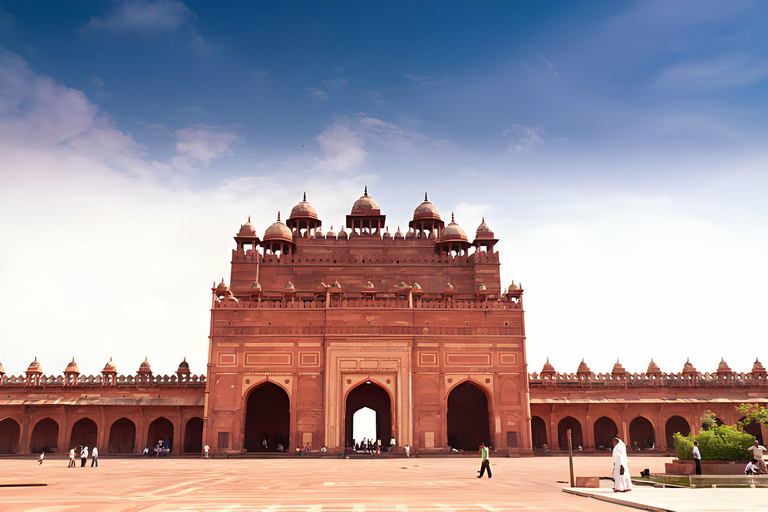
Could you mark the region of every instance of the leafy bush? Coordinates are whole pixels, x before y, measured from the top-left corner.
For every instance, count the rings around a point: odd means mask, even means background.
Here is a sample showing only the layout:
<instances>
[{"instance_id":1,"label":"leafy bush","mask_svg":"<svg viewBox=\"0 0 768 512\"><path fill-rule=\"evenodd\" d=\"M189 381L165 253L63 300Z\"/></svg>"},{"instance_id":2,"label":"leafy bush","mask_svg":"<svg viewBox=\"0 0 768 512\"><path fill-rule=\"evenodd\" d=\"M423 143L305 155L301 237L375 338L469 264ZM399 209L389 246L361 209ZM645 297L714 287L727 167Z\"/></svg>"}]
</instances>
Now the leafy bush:
<instances>
[{"instance_id":1,"label":"leafy bush","mask_svg":"<svg viewBox=\"0 0 768 512\"><path fill-rule=\"evenodd\" d=\"M674 445L677 458L683 460L692 460L693 441L698 441L702 460L749 460L753 456L746 449L754 444L755 437L733 426L713 426L709 430L703 431L697 436L688 435L684 436L678 433L674 434Z\"/></svg>"}]
</instances>

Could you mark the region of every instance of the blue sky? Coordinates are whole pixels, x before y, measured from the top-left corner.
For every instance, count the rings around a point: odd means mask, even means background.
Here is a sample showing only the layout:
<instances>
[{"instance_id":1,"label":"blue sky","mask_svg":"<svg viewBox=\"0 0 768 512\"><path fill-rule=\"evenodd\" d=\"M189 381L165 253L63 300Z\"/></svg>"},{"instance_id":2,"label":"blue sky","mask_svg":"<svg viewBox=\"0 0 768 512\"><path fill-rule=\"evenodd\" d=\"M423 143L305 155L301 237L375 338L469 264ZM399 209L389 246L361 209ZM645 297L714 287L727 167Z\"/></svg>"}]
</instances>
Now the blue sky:
<instances>
[{"instance_id":1,"label":"blue sky","mask_svg":"<svg viewBox=\"0 0 768 512\"><path fill-rule=\"evenodd\" d=\"M526 284L531 372L540 368L548 354L558 370L574 371L583 356L595 371L609 371L614 358L622 357L631 371L643 371L652 355L665 371L679 371L687 356L704 371L713 369L722 355L737 370L747 371L767 333L757 318L765 308L766 193L768 74L767 4L759 2L200 2L122 0L78 3L9 1L0 4L0 215L0 279L6 290L30 287L67 307L41 320L6 292L1 300L0 335L4 344L23 337L31 342L0 355L7 370L17 374L36 355L48 350L53 372L73 354L97 371L110 355L122 358L128 371L163 345L157 366L170 372L184 355L203 372L209 282L228 273L229 238L250 213L262 230L279 210L289 210L305 189L327 225L338 223L366 184L393 224L405 226L425 189L446 219L452 211L471 234L483 215L501 238L502 280ZM87 282L90 296L107 297L114 307L71 300L72 290ZM736 337L745 350L718 349ZM40 255L56 248L55 265ZM713 300L721 305L717 316L709 311ZM156 283L148 294L144 279Z\"/></svg>"}]
</instances>

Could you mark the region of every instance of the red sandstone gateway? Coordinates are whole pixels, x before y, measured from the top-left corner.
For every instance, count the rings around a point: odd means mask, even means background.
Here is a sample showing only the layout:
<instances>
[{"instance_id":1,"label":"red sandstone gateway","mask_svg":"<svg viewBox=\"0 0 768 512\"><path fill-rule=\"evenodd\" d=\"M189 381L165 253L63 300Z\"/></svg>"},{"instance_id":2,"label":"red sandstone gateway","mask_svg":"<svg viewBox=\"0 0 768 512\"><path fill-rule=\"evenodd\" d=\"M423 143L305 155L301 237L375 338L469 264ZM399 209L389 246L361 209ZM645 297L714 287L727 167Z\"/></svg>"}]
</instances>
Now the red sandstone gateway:
<instances>
[{"instance_id":1,"label":"red sandstone gateway","mask_svg":"<svg viewBox=\"0 0 768 512\"><path fill-rule=\"evenodd\" d=\"M160 444L171 452L199 452L207 444L214 454L268 451L293 451L308 444L337 452L353 444L353 415L364 407L375 411L375 439L400 451L407 444L417 451L476 450L482 442L503 453L530 453L546 444L553 450L564 449L565 431L571 428L575 445L590 450L610 447L609 438L618 433L632 450L663 450L671 446L672 433L698 431L701 414L712 409L725 423L737 422L734 405L744 402L766 403L766 371L758 361L750 373L735 374L723 361L714 374L701 374L688 361L681 374L664 374L652 360L646 373L629 375L618 362L611 373L595 375L583 361L575 374L558 374L548 362L539 374L527 375L522 289L515 284L501 290L496 237L483 219L472 242L454 219L446 226L427 196L415 210L407 232L391 234L378 204L366 192L354 204L343 228L323 233L321 219L305 196L283 224L278 217L260 239L249 218L236 235L229 286L223 281L213 288L208 376L194 376L184 360L174 376L155 376L146 360L134 376L119 375L111 359L98 376L82 376L73 359L62 376L45 376L36 359L22 377L6 376L0 364L0 453L65 452L75 445L98 446L102 453L141 453ZM762 443L764 427L752 424L749 429Z\"/></svg>"}]
</instances>

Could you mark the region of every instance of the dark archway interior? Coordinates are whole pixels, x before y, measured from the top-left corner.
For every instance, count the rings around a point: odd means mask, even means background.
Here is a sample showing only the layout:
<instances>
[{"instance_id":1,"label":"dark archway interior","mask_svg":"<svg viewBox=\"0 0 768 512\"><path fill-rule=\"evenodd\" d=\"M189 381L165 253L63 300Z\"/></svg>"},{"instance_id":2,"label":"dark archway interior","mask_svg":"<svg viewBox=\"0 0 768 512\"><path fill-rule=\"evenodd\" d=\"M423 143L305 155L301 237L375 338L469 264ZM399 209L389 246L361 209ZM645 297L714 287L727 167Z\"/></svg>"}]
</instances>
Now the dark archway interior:
<instances>
[{"instance_id":1,"label":"dark archway interior","mask_svg":"<svg viewBox=\"0 0 768 512\"><path fill-rule=\"evenodd\" d=\"M655 447L655 434L654 429L650 421L643 417L637 417L630 423L629 430L630 443L627 445L628 450L647 450Z\"/></svg>"},{"instance_id":2,"label":"dark archway interior","mask_svg":"<svg viewBox=\"0 0 768 512\"><path fill-rule=\"evenodd\" d=\"M18 452L20 436L20 426L16 421L10 418L0 421L0 454L13 454Z\"/></svg>"},{"instance_id":3,"label":"dark archway interior","mask_svg":"<svg viewBox=\"0 0 768 512\"><path fill-rule=\"evenodd\" d=\"M282 444L285 450L289 450L290 420L290 400L286 392L278 385L268 382L254 389L249 395L247 402L245 425L245 434L244 445L246 450L250 452L261 451L277 451L277 445ZM263 442L266 438L266 449Z\"/></svg>"},{"instance_id":4,"label":"dark archway interior","mask_svg":"<svg viewBox=\"0 0 768 512\"><path fill-rule=\"evenodd\" d=\"M578 420L570 416L561 419L558 425L558 441L560 449L566 451L568 450L567 431L569 428L572 432L572 445L574 450L578 449L579 446L583 447L583 435L581 425Z\"/></svg>"},{"instance_id":5,"label":"dark archway interior","mask_svg":"<svg viewBox=\"0 0 768 512\"><path fill-rule=\"evenodd\" d=\"M544 447L542 446L548 443L547 438L547 434L546 423L542 418L534 415L531 419L532 447L535 449Z\"/></svg>"},{"instance_id":6,"label":"dark archway interior","mask_svg":"<svg viewBox=\"0 0 768 512\"><path fill-rule=\"evenodd\" d=\"M601 417L595 422L593 431L594 431L595 448L598 450L608 449L612 449L613 445L613 437L618 434L618 429L616 423L611 419L607 417Z\"/></svg>"},{"instance_id":7,"label":"dark archway interior","mask_svg":"<svg viewBox=\"0 0 768 512\"><path fill-rule=\"evenodd\" d=\"M136 431L135 424L130 420L126 418L120 418L112 424L110 430L108 451L111 453L133 453L135 447Z\"/></svg>"},{"instance_id":8,"label":"dark archway interior","mask_svg":"<svg viewBox=\"0 0 768 512\"><path fill-rule=\"evenodd\" d=\"M171 421L164 417L160 417L153 421L149 426L146 445L151 451L158 443L158 441L162 441L165 447L172 451L173 445L174 430Z\"/></svg>"},{"instance_id":9,"label":"dark archway interior","mask_svg":"<svg viewBox=\"0 0 768 512\"><path fill-rule=\"evenodd\" d=\"M448 445L459 450L472 451L478 450L481 443L491 445L489 412L487 399L485 393L477 386L468 382L463 382L455 387L449 394L447 404L447 438Z\"/></svg>"},{"instance_id":10,"label":"dark archway interior","mask_svg":"<svg viewBox=\"0 0 768 512\"><path fill-rule=\"evenodd\" d=\"M74 447L78 450L80 446L87 446L91 449L96 445L98 437L97 434L98 428L95 422L88 418L82 418L75 423L72 428L70 440L70 448Z\"/></svg>"},{"instance_id":11,"label":"dark archway interior","mask_svg":"<svg viewBox=\"0 0 768 512\"><path fill-rule=\"evenodd\" d=\"M759 422L752 422L749 424L743 426L744 431L749 434L753 435L760 444L763 444L763 438L761 428ZM742 417L738 422L743 422L746 417Z\"/></svg>"},{"instance_id":12,"label":"dark archway interior","mask_svg":"<svg viewBox=\"0 0 768 512\"><path fill-rule=\"evenodd\" d=\"M32 453L43 452L53 452L58 450L58 432L59 428L57 423L52 418L45 418L37 423L33 429L30 444L30 449Z\"/></svg>"},{"instance_id":13,"label":"dark archway interior","mask_svg":"<svg viewBox=\"0 0 768 512\"><path fill-rule=\"evenodd\" d=\"M687 420L680 416L672 416L667 421L665 427L665 438L667 449L674 449L674 434L679 433L684 436L686 436L692 431Z\"/></svg>"},{"instance_id":14,"label":"dark archway interior","mask_svg":"<svg viewBox=\"0 0 768 512\"><path fill-rule=\"evenodd\" d=\"M185 430L184 447L184 451L188 453L200 453L202 450L203 420L198 417L194 417L187 422Z\"/></svg>"},{"instance_id":15,"label":"dark archway interior","mask_svg":"<svg viewBox=\"0 0 768 512\"><path fill-rule=\"evenodd\" d=\"M371 381L367 381L350 391L346 399L345 420L345 445L348 447L353 445L353 417L355 412L366 407L376 412L376 438L382 441L382 447L389 446L392 435L392 423L391 400L386 390Z\"/></svg>"}]
</instances>

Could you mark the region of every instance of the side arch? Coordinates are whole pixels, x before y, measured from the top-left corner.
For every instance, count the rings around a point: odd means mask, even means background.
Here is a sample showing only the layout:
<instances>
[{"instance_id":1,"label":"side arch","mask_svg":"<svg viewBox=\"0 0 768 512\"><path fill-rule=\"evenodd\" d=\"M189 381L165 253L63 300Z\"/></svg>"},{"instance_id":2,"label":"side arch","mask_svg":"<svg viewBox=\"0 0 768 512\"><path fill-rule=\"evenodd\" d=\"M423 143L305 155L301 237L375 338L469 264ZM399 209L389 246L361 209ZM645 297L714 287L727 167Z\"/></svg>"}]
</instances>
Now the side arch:
<instances>
[{"instance_id":1,"label":"side arch","mask_svg":"<svg viewBox=\"0 0 768 512\"><path fill-rule=\"evenodd\" d=\"M566 416L559 421L558 426L558 442L560 450L568 451L567 430L572 430L572 445L574 449L578 449L579 446L583 447L584 444L582 426L579 420L571 416Z\"/></svg>"},{"instance_id":2,"label":"side arch","mask_svg":"<svg viewBox=\"0 0 768 512\"><path fill-rule=\"evenodd\" d=\"M112 423L110 430L108 448L109 453L133 453L136 446L136 426L134 422L126 417L123 417Z\"/></svg>"},{"instance_id":3,"label":"side arch","mask_svg":"<svg viewBox=\"0 0 768 512\"><path fill-rule=\"evenodd\" d=\"M264 451L277 451L279 446L288 451L290 444L290 396L283 386L271 381L265 380L249 388L246 398L244 429L244 449L249 452Z\"/></svg>"},{"instance_id":4,"label":"side arch","mask_svg":"<svg viewBox=\"0 0 768 512\"><path fill-rule=\"evenodd\" d=\"M30 450L32 453L43 452L54 452L59 450L58 441L59 426L57 422L50 418L45 418L40 420L35 424L30 437Z\"/></svg>"},{"instance_id":5,"label":"side arch","mask_svg":"<svg viewBox=\"0 0 768 512\"><path fill-rule=\"evenodd\" d=\"M611 450L613 445L612 440L614 436L618 435L618 428L616 422L612 419L606 416L602 416L594 424L593 428L595 447L598 450Z\"/></svg>"},{"instance_id":6,"label":"side arch","mask_svg":"<svg viewBox=\"0 0 768 512\"><path fill-rule=\"evenodd\" d=\"M74 447L78 450L80 446L87 446L92 449L93 447L97 445L98 435L98 425L91 419L86 417L78 420L72 427L70 438L70 448Z\"/></svg>"},{"instance_id":7,"label":"side arch","mask_svg":"<svg viewBox=\"0 0 768 512\"><path fill-rule=\"evenodd\" d=\"M448 394L446 406L447 436L448 445L459 450L472 451L478 450L481 443L492 444L490 421L490 401L485 390L474 382L466 379L452 388Z\"/></svg>"},{"instance_id":8,"label":"side arch","mask_svg":"<svg viewBox=\"0 0 768 512\"><path fill-rule=\"evenodd\" d=\"M14 418L4 418L0 423L0 454L13 454L18 453L20 441L20 425Z\"/></svg>"},{"instance_id":9,"label":"side arch","mask_svg":"<svg viewBox=\"0 0 768 512\"><path fill-rule=\"evenodd\" d=\"M652 422L648 419L642 416L638 416L630 422L629 429L629 444L627 444L627 450L648 450L655 449L655 430Z\"/></svg>"},{"instance_id":10,"label":"side arch","mask_svg":"<svg viewBox=\"0 0 768 512\"><path fill-rule=\"evenodd\" d=\"M203 425L203 419L199 417L193 417L188 420L185 427L184 444L184 453L201 453L202 449Z\"/></svg>"},{"instance_id":11,"label":"side arch","mask_svg":"<svg viewBox=\"0 0 768 512\"><path fill-rule=\"evenodd\" d=\"M541 449L544 445L548 443L547 430L546 422L540 416L532 416L531 421L532 447L534 449Z\"/></svg>"}]
</instances>

